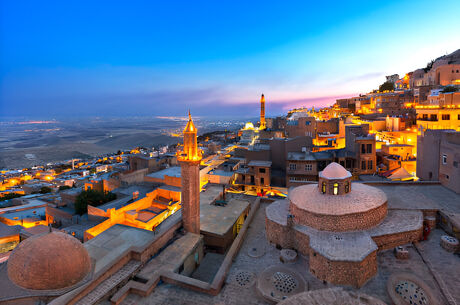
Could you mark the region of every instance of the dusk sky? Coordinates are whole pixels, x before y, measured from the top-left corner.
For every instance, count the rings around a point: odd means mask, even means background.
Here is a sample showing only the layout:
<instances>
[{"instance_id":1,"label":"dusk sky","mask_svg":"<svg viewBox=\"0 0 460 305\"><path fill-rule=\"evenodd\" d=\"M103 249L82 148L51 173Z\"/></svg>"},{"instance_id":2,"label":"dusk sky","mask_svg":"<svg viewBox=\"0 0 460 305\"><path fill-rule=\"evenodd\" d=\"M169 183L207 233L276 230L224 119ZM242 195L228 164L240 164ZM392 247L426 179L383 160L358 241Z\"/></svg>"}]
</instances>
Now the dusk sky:
<instances>
[{"instance_id":1,"label":"dusk sky","mask_svg":"<svg viewBox=\"0 0 460 305\"><path fill-rule=\"evenodd\" d=\"M400 1L152 1L14 1L0 1L0 116L67 116L184 115L189 108L195 115L257 115L260 93L266 94L268 116L279 114L295 106L330 105L337 98L368 92L384 82L385 75L408 72L425 66L430 60L460 48L460 1L434 1L430 0Z\"/></svg>"}]
</instances>

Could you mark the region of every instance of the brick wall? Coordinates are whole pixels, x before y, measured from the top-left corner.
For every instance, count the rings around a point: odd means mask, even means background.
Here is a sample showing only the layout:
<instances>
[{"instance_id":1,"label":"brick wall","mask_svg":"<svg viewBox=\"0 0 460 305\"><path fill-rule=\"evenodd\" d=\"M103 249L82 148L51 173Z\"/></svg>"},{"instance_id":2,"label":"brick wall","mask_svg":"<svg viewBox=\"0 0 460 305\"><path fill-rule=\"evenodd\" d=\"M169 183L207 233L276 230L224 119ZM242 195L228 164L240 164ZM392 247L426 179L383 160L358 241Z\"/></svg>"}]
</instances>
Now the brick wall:
<instances>
[{"instance_id":1,"label":"brick wall","mask_svg":"<svg viewBox=\"0 0 460 305\"><path fill-rule=\"evenodd\" d=\"M377 255L376 257L377 250L368 255L362 262L357 262L331 261L312 250L310 254L309 264L311 273L321 280L335 284L346 285L351 285L355 287L361 287L371 278L377 273Z\"/></svg>"},{"instance_id":2,"label":"brick wall","mask_svg":"<svg viewBox=\"0 0 460 305\"><path fill-rule=\"evenodd\" d=\"M290 203L290 211L295 217L295 222L304 225L310 226L319 230L334 231L347 231L368 229L377 225L383 221L387 214L387 202L371 210L363 212L343 215L328 215L316 214L303 209L298 208L295 204Z\"/></svg>"}]
</instances>

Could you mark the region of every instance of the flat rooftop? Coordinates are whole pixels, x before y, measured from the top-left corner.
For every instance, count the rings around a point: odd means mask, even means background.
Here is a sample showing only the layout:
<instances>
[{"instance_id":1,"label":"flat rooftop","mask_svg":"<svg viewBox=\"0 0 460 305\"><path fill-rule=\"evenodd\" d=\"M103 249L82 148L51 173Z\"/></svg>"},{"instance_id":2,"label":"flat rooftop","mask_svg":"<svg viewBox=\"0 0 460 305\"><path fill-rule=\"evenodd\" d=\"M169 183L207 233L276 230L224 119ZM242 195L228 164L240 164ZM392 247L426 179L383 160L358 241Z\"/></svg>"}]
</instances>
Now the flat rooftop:
<instances>
[{"instance_id":1,"label":"flat rooftop","mask_svg":"<svg viewBox=\"0 0 460 305\"><path fill-rule=\"evenodd\" d=\"M394 183L389 182L385 183L365 183L374 186L383 191L384 191L388 199L388 207L392 209L403 209L426 210L440 210L452 213L460 213L460 195L446 188L440 184L428 184L416 182L414 183Z\"/></svg>"},{"instance_id":2,"label":"flat rooftop","mask_svg":"<svg viewBox=\"0 0 460 305\"><path fill-rule=\"evenodd\" d=\"M270 161L254 160L253 160L249 162L248 165L249 166L266 167L270 167L272 164L272 162Z\"/></svg>"},{"instance_id":3,"label":"flat rooftop","mask_svg":"<svg viewBox=\"0 0 460 305\"><path fill-rule=\"evenodd\" d=\"M164 176L177 177L177 178L181 177L181 168L177 166L178 167L172 167L162 170L146 175L146 176L159 179L164 179Z\"/></svg>"},{"instance_id":4,"label":"flat rooftop","mask_svg":"<svg viewBox=\"0 0 460 305\"><path fill-rule=\"evenodd\" d=\"M240 216L249 206L249 202L244 200L234 199L229 200L226 206L218 206L210 204L220 197L223 188L216 186L212 186L200 194L200 227L201 231L217 235L223 235L228 232Z\"/></svg>"}]
</instances>

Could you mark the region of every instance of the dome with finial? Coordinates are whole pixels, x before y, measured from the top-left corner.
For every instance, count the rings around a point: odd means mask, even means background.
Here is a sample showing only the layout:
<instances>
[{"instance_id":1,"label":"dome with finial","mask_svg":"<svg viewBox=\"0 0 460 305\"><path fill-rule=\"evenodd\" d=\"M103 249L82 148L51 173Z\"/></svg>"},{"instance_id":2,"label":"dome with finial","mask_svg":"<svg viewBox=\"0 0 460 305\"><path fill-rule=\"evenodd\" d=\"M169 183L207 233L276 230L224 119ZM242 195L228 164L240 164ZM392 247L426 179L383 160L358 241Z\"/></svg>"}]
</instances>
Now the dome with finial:
<instances>
[{"instance_id":1,"label":"dome with finial","mask_svg":"<svg viewBox=\"0 0 460 305\"><path fill-rule=\"evenodd\" d=\"M348 178L352 176L350 172L345 169L344 167L339 164L335 162L332 162L322 171L319 174L320 177L328 179L343 179Z\"/></svg>"},{"instance_id":2,"label":"dome with finial","mask_svg":"<svg viewBox=\"0 0 460 305\"><path fill-rule=\"evenodd\" d=\"M49 232L28 238L19 244L13 251L8 259L7 268L8 277L13 282L19 286L26 289L41 290L53 290L66 288L77 284L83 280L91 271L91 260L87 251L80 241L73 237L65 233L59 232Z\"/></svg>"}]
</instances>

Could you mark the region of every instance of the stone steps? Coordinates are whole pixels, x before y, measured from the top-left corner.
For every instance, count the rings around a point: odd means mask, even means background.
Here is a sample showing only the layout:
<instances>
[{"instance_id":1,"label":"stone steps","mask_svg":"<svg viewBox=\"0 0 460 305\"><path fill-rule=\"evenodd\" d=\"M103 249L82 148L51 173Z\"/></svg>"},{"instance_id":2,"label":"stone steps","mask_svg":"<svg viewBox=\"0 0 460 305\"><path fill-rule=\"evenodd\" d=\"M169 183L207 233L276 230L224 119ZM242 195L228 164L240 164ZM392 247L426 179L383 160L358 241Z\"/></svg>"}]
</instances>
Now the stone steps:
<instances>
[{"instance_id":1,"label":"stone steps","mask_svg":"<svg viewBox=\"0 0 460 305\"><path fill-rule=\"evenodd\" d=\"M125 280L132 276L134 272L138 269L140 265L140 261L131 260L116 272L97 286L89 293L84 297L77 302L76 305L91 305L95 304L101 300L105 296L114 288Z\"/></svg>"}]
</instances>

